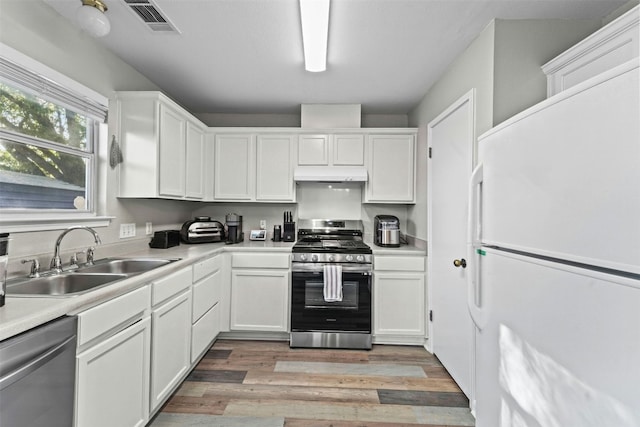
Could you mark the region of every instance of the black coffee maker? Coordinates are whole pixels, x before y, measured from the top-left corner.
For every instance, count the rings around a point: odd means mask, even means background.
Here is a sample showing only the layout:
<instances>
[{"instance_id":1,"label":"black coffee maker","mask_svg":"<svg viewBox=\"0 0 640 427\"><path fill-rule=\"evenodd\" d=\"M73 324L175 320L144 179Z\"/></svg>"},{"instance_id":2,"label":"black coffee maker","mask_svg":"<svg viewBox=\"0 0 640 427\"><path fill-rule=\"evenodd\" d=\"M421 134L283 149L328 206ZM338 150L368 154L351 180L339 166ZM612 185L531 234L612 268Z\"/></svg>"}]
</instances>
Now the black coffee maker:
<instances>
[{"instance_id":1,"label":"black coffee maker","mask_svg":"<svg viewBox=\"0 0 640 427\"><path fill-rule=\"evenodd\" d=\"M244 238L244 234L242 231L242 216L234 213L230 213L225 216L225 230L227 238L226 243L231 244L242 242Z\"/></svg>"}]
</instances>

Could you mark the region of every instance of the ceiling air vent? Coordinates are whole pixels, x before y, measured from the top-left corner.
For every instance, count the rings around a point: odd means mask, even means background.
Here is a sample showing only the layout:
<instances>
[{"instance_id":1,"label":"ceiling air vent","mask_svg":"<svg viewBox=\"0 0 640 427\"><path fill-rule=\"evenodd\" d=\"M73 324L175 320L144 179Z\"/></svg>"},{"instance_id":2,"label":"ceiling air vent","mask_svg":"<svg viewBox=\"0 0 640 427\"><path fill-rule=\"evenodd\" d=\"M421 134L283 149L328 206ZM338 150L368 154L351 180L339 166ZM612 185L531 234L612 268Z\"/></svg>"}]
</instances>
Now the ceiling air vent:
<instances>
[{"instance_id":1,"label":"ceiling air vent","mask_svg":"<svg viewBox=\"0 0 640 427\"><path fill-rule=\"evenodd\" d=\"M175 26L166 18L155 4L153 4L151 0L123 0L137 16L154 32L179 32Z\"/></svg>"}]
</instances>

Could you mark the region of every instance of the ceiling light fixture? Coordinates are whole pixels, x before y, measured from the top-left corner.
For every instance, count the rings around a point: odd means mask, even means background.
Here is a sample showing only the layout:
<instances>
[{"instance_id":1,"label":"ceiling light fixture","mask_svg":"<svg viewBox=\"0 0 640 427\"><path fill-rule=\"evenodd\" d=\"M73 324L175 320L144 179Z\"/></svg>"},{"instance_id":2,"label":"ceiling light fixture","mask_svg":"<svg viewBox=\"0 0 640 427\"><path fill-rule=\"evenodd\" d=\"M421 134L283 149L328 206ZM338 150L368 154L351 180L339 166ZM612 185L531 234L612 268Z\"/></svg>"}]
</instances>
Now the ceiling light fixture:
<instances>
[{"instance_id":1,"label":"ceiling light fixture","mask_svg":"<svg viewBox=\"0 0 640 427\"><path fill-rule=\"evenodd\" d=\"M101 0L81 0L82 4L78 9L76 13L77 22L81 29L86 32L95 37L102 37L108 34L110 30L110 23L108 17L104 14L108 9L104 2Z\"/></svg>"},{"instance_id":2,"label":"ceiling light fixture","mask_svg":"<svg viewBox=\"0 0 640 427\"><path fill-rule=\"evenodd\" d=\"M330 0L299 0L305 62L305 70L312 72L321 72L326 70L327 46L328 36L329 16Z\"/></svg>"}]
</instances>

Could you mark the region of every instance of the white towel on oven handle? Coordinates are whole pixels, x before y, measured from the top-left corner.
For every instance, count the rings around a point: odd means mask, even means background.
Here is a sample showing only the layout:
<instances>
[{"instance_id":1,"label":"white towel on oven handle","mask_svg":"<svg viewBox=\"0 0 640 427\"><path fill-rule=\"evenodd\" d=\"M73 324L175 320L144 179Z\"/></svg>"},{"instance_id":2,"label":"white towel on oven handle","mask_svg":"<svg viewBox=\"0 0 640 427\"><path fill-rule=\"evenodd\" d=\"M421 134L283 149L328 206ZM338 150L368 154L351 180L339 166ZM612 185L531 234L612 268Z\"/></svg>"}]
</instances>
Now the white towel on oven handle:
<instances>
[{"instance_id":1,"label":"white towel on oven handle","mask_svg":"<svg viewBox=\"0 0 640 427\"><path fill-rule=\"evenodd\" d=\"M327 302L339 302L343 300L342 277L342 266L338 265L332 265L328 264L324 266L324 300Z\"/></svg>"}]
</instances>

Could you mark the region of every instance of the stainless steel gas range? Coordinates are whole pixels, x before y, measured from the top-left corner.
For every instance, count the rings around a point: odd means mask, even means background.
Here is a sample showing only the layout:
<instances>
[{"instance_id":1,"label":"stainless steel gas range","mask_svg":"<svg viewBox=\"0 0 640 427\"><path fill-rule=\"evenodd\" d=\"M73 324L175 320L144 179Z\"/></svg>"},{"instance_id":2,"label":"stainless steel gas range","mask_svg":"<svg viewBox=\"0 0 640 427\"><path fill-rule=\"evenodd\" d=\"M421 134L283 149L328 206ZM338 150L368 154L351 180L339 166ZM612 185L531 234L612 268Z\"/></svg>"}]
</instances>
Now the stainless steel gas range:
<instances>
[{"instance_id":1,"label":"stainless steel gas range","mask_svg":"<svg viewBox=\"0 0 640 427\"><path fill-rule=\"evenodd\" d=\"M372 261L371 248L363 242L363 229L361 221L351 220L300 220L296 244L292 247L291 280L291 347L342 348L370 349L372 340L372 296L371 289Z\"/></svg>"}]
</instances>

